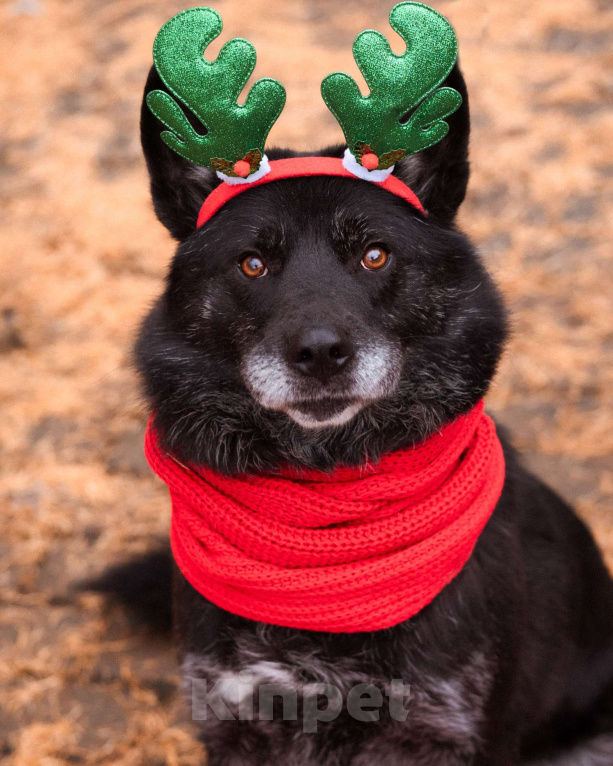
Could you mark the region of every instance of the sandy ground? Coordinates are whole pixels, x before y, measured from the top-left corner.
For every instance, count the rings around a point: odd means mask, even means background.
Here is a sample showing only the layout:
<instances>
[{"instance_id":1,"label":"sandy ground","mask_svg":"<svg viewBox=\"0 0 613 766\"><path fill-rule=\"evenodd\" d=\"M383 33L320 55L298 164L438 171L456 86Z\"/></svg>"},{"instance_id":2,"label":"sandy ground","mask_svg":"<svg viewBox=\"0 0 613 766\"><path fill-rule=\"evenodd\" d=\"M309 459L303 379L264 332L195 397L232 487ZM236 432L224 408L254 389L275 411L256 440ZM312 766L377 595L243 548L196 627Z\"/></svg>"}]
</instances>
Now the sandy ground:
<instances>
[{"instance_id":1,"label":"sandy ground","mask_svg":"<svg viewBox=\"0 0 613 766\"><path fill-rule=\"evenodd\" d=\"M0 5L0 363L1 561L0 756L8 766L55 766L78 763L128 766L196 764L202 759L177 689L177 673L170 644L140 634L121 612L107 610L99 598L71 596L69 584L150 545L167 533L169 507L164 487L149 474L140 451L144 414L129 356L136 325L157 292L174 246L152 212L138 140L138 111L155 31L184 4L175 0L4 0ZM613 566L613 329L612 325L613 265L609 225L613 217L611 134L613 7L610 0L453 0L433 3L455 23L473 107L473 178L461 222L479 244L513 311L515 334L488 402L491 408L511 429L530 464L573 502L590 524ZM321 77L337 68L356 72L350 53L353 36L367 25L386 31L390 0L223 0L214 4L223 13L226 36L248 36L260 51L257 74L281 78L289 92L288 105L272 134L272 142L315 148L341 136L318 94Z\"/></svg>"}]
</instances>

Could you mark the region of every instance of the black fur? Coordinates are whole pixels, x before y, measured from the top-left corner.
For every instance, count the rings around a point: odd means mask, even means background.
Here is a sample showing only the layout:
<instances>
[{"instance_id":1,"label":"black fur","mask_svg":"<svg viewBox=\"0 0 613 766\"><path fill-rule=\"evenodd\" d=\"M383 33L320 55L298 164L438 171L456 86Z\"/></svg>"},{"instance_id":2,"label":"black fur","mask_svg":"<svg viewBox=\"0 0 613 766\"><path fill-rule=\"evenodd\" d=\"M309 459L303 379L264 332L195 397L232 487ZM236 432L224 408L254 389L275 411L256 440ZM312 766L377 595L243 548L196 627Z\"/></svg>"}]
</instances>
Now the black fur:
<instances>
[{"instance_id":1,"label":"black fur","mask_svg":"<svg viewBox=\"0 0 613 766\"><path fill-rule=\"evenodd\" d=\"M137 347L137 361L164 445L184 460L232 473L264 471L285 462L328 470L340 464L357 465L422 438L472 406L488 389L506 337L506 319L501 299L470 241L453 224L468 181L469 114L464 82L457 66L448 81L466 96L462 109L450 118L451 132L441 144L401 163L396 172L414 188L429 212L426 219L404 202L363 181L338 178L293 179L259 187L235 198L199 231L194 225L202 200L218 182L210 171L196 169L166 148L159 138L160 126L145 106L142 113L142 138L157 215L179 242L164 292L144 324ZM296 685L333 678L340 687L366 679L382 687L395 677L411 685L410 716L404 724L393 721L384 709L380 722L361 723L343 715L314 734L301 734L298 721L202 722L211 765L266 764L514 766L534 758L555 758L579 742L611 730L613 675L613 586L588 530L558 497L523 468L507 446L507 474L503 495L466 568L432 603L412 619L392 629L366 634L336 635L266 626L228 614L205 600L176 572L175 601L178 634L187 677L214 680L222 674L264 662L277 673L291 673ZM297 424L284 409L264 406L248 365L255 348L282 359L286 340L312 322L333 328L359 346L391 349L381 396L359 402L362 409L343 426L309 429ZM391 254L391 264L379 274L360 270L359 257L370 242L382 243ZM270 268L267 278L249 281L236 268L241 256L256 251ZM334 409L350 387L353 364L332 379L324 406ZM576 763L613 763L613 745L601 738L590 752L588 744ZM316 413L319 382L299 380L288 387ZM269 151L270 158L296 156L291 151ZM334 147L319 154L340 157L343 147ZM152 71L146 90L161 85Z\"/></svg>"},{"instance_id":2,"label":"black fur","mask_svg":"<svg viewBox=\"0 0 613 766\"><path fill-rule=\"evenodd\" d=\"M152 191L157 214L181 240L168 277L167 289L147 319L137 347L137 362L166 447L185 460L210 465L223 472L266 470L286 461L327 470L339 463L358 464L423 437L473 405L485 393L495 369L505 333L505 319L499 296L468 239L452 226L452 208L464 198L467 181L468 102L450 125L463 153L449 139L400 167L400 175L410 177L429 214L427 221L403 201L367 183L339 178L304 178L278 182L232 200L200 231L193 226L206 189L214 186L208 171L196 169L161 143L158 124L145 105L142 112L143 145L152 177ZM291 335L316 315L320 324L344 314L344 332L370 334L373 344L388 339L401 344L406 359L397 391L367 407L344 428L308 433L277 412L262 408L246 390L239 361L255 343L282 333ZM368 274L359 267L359 254L370 240L384 241L398 257L381 275ZM270 264L273 279L248 281L235 268L240 252L259 251ZM212 316L202 319L204 300L213 301ZM270 158L297 156L293 151L269 151ZM343 156L340 145L318 154ZM160 86L153 71L146 89ZM460 74L454 72L454 84L465 90ZM337 388L342 392L347 380L336 376ZM192 227L180 229L187 211ZM449 150L449 164L444 161L446 146Z\"/></svg>"},{"instance_id":3,"label":"black fur","mask_svg":"<svg viewBox=\"0 0 613 766\"><path fill-rule=\"evenodd\" d=\"M169 549L165 546L108 569L100 576L78 584L77 589L92 591L112 596L126 607L138 620L157 632L165 634L169 632L172 626L171 600L173 564Z\"/></svg>"}]
</instances>

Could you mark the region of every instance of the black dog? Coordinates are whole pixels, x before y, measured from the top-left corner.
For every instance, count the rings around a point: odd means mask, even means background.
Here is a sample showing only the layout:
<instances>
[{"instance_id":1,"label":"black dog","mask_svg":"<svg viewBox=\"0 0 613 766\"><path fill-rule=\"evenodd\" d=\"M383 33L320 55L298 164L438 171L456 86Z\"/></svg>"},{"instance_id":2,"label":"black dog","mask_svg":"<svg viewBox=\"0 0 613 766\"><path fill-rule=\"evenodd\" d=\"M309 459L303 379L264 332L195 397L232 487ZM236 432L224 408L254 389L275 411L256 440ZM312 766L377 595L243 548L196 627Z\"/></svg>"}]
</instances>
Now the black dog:
<instances>
[{"instance_id":1,"label":"black dog","mask_svg":"<svg viewBox=\"0 0 613 766\"><path fill-rule=\"evenodd\" d=\"M145 105L142 111L142 137L156 213L179 243L164 292L145 322L136 349L137 364L166 447L185 462L208 465L223 473L258 472L287 463L327 470L339 465L357 465L422 439L474 405L486 393L503 348L507 324L501 298L469 240L453 224L468 183L469 112L465 84L457 65L446 82L461 92L465 103L449 120L450 133L439 145L397 164L395 172L416 191L429 213L426 221L402 200L359 180L319 177L290 179L264 185L232 200L198 231L194 225L202 202L218 182L213 172L192 165L167 148L160 138L161 125ZM248 669L255 685L270 682L298 689L301 706L310 682L328 682L343 690L363 681L382 688L398 677L410 686L406 721L397 721L385 706L377 720L359 721L344 713L307 734L296 720L201 721L211 766L300 764L415 766L509 766L526 763L604 766L613 761L613 585L588 530L555 494L520 466L506 446L507 475L502 497L464 571L416 617L385 631L345 635L302 631L256 623L228 613L205 600L175 571L174 613L186 680L203 678L211 685ZM127 601L142 585L138 565L109 577ZM359 264L364 253L376 246L389 256L387 267L370 273ZM246 280L237 265L251 255L254 267L268 269L268 279ZM169 559L142 562L146 577L169 573ZM165 87L152 69L145 92ZM223 703L236 716L238 699L228 692ZM340 158L345 147L331 147L320 154ZM280 150L268 152L272 160L297 154Z\"/></svg>"}]
</instances>

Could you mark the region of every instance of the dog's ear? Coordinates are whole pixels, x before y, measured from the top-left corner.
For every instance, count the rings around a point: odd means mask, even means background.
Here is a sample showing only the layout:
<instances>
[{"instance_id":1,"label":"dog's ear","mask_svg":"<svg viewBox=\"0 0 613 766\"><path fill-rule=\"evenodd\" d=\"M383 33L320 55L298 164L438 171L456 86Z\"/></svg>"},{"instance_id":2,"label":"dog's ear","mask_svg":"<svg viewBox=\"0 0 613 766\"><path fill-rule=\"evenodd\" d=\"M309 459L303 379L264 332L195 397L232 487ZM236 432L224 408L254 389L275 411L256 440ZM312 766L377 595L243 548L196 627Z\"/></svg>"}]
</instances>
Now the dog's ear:
<instances>
[{"instance_id":1,"label":"dog's ear","mask_svg":"<svg viewBox=\"0 0 613 766\"><path fill-rule=\"evenodd\" d=\"M469 177L468 151L470 127L468 96L465 81L457 62L443 85L455 88L461 94L463 101L461 107L446 120L450 128L446 137L437 144L396 164L394 173L415 192L429 214L445 224L452 223L465 196Z\"/></svg>"},{"instance_id":2,"label":"dog's ear","mask_svg":"<svg viewBox=\"0 0 613 766\"><path fill-rule=\"evenodd\" d=\"M195 231L198 213L206 197L220 182L213 170L195 165L174 152L161 140L161 134L165 127L152 113L146 103L147 94L154 89L169 92L153 66L147 80L141 111L141 141L150 177L152 197L155 211L159 219L167 228L175 239L181 241ZM205 129L192 114L186 111L186 116L196 131L201 132Z\"/></svg>"}]
</instances>

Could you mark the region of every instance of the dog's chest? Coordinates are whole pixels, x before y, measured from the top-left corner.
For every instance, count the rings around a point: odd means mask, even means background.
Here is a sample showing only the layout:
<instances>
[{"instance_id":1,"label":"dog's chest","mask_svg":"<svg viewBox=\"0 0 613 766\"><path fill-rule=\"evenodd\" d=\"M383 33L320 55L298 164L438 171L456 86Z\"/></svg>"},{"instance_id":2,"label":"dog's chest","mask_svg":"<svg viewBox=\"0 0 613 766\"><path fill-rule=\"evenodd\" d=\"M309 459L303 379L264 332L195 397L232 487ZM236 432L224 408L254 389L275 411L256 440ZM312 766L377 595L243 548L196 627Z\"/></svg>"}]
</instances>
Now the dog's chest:
<instances>
[{"instance_id":1,"label":"dog's chest","mask_svg":"<svg viewBox=\"0 0 613 766\"><path fill-rule=\"evenodd\" d=\"M444 675L410 661L400 645L394 662L382 661L379 668L370 656L329 657L318 647L285 650L272 640L265 625L253 633L236 636L232 652L221 659L215 653L186 655L183 665L185 688L194 719L200 722L204 743L227 754L236 751L236 763L290 762L298 765L320 762L320 749L332 747L338 762L359 766L371 763L368 753L387 753L386 764L428 764L434 747L448 765L470 762L478 748L491 681L491 672L484 654L478 652ZM258 749L257 758L244 760L244 747ZM230 759L219 763L235 763Z\"/></svg>"}]
</instances>

